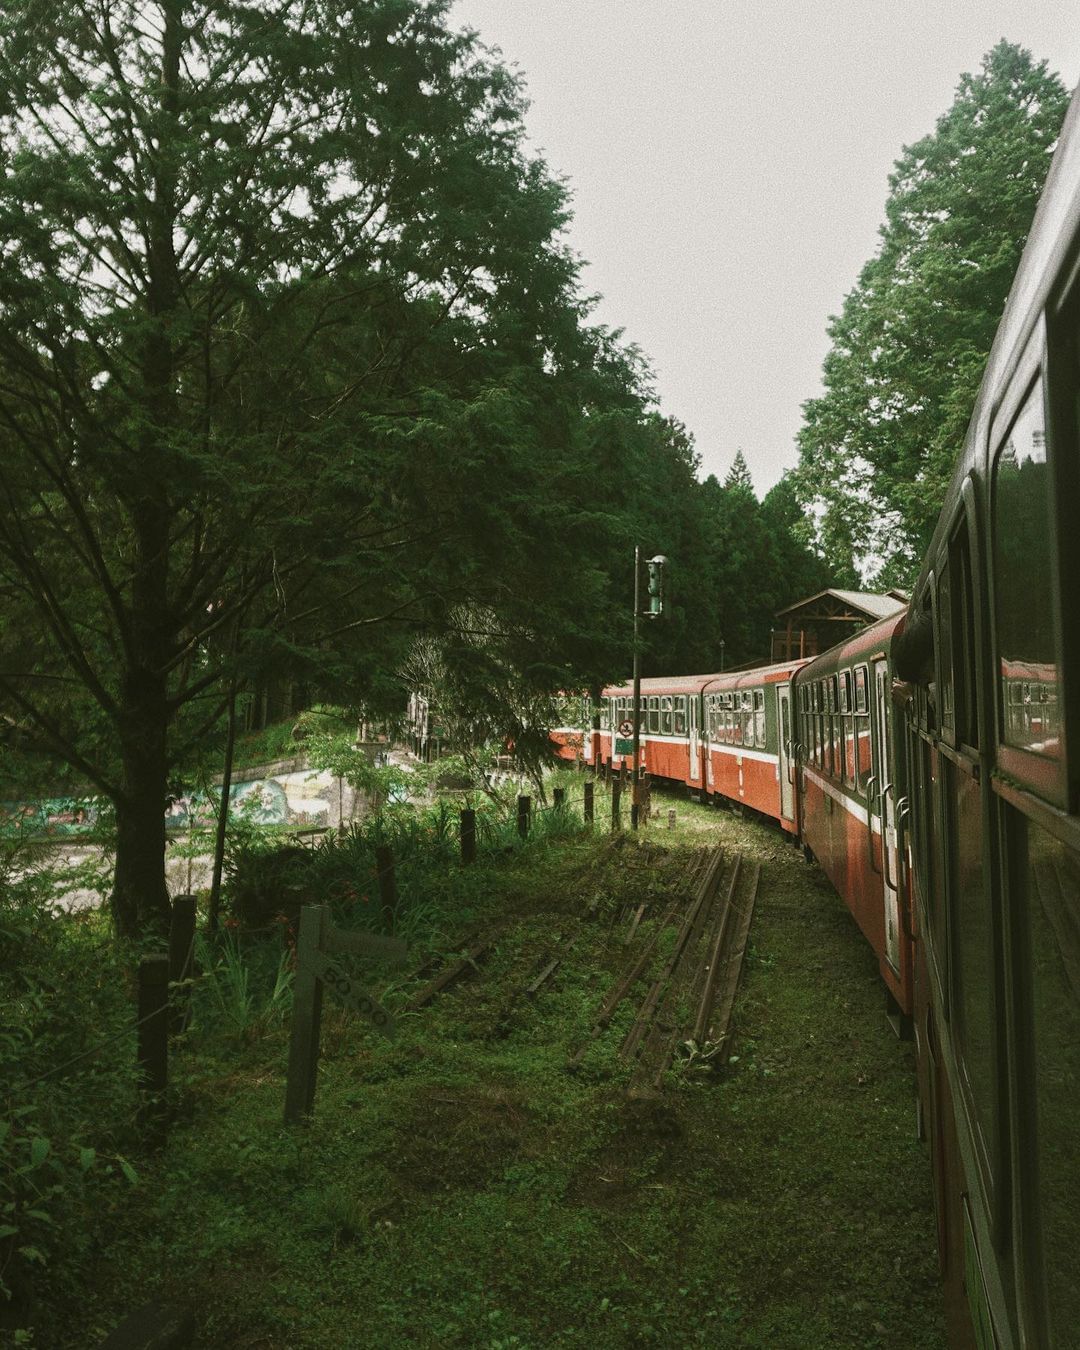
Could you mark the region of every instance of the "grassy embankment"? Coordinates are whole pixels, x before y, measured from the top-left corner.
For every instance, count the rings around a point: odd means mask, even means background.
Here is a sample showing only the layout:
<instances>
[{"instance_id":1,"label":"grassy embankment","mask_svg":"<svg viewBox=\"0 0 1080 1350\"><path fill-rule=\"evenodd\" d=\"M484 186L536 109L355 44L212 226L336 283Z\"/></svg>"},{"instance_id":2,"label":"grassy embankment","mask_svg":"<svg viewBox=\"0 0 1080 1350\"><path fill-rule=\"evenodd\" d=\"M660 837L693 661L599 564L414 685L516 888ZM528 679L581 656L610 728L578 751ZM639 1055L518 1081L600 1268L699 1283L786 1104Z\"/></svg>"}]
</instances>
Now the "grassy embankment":
<instances>
[{"instance_id":1,"label":"grassy embankment","mask_svg":"<svg viewBox=\"0 0 1080 1350\"><path fill-rule=\"evenodd\" d=\"M162 1153L136 1160L140 1179L93 1220L97 1258L84 1260L76 1280L60 1277L39 1306L35 1347L85 1347L151 1294L195 1304L204 1346L265 1347L546 1346L937 1347L943 1345L927 1155L915 1139L911 1052L887 1030L874 961L842 905L823 880L771 829L679 801L676 832L651 826L650 840L674 851L654 861L583 835L502 853L466 872L448 864L431 900L429 946L453 952L474 929L497 924L500 936L481 974L400 1021L398 1040L386 1044L354 1018L327 1007L315 1120L304 1130L281 1125L287 1026L271 1015L230 1024L206 1004L179 1063L179 1118ZM574 1076L563 1068L627 955L611 919L625 903L651 898L658 906L685 875L687 847L719 840L762 861L762 883L736 1013L735 1056L721 1077L671 1074L662 1094L630 1097L615 1049L641 998L640 986ZM506 1004L559 933L576 940L562 968L534 1003ZM370 972L388 1005L400 1007L417 985ZM596 918L583 912L599 896Z\"/></svg>"}]
</instances>

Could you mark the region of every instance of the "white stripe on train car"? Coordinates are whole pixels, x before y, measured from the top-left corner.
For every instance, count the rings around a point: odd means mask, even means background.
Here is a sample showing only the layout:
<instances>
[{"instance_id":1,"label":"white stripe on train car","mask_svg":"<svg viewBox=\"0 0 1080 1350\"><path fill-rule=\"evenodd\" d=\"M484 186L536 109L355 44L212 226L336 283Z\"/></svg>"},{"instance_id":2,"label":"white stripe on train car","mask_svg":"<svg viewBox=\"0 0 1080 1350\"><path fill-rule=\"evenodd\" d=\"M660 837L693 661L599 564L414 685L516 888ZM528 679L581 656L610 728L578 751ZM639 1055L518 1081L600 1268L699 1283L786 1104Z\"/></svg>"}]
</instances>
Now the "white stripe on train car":
<instances>
[{"instance_id":1,"label":"white stripe on train car","mask_svg":"<svg viewBox=\"0 0 1080 1350\"><path fill-rule=\"evenodd\" d=\"M843 806L848 812L854 816L865 826L867 822L867 813L866 808L808 767L804 766L803 771L807 779L813 781L824 793ZM880 818L875 817L877 828L873 831L880 834Z\"/></svg>"}]
</instances>

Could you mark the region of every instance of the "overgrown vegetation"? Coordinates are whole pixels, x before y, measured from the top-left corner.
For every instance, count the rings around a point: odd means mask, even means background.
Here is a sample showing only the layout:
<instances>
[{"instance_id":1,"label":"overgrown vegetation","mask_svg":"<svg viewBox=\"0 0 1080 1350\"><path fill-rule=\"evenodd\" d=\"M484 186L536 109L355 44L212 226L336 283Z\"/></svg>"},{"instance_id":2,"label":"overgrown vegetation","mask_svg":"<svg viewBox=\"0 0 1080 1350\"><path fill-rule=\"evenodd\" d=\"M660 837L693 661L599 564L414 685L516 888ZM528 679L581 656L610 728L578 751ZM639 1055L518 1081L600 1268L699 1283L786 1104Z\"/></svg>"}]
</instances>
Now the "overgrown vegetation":
<instances>
[{"instance_id":1,"label":"overgrown vegetation","mask_svg":"<svg viewBox=\"0 0 1080 1350\"><path fill-rule=\"evenodd\" d=\"M977 73L961 76L952 106L939 118L934 131L903 150L890 176L881 243L828 329L833 344L824 364L824 394L807 402L800 440L799 490L828 562L836 569L853 559L881 585L910 585L928 546L969 423L991 345L1019 263L1068 104L1066 85L1027 51L1003 40L985 56Z\"/></svg>"},{"instance_id":2,"label":"overgrown vegetation","mask_svg":"<svg viewBox=\"0 0 1080 1350\"><path fill-rule=\"evenodd\" d=\"M369 964L357 973L398 1016L399 1036L391 1044L328 1003L315 1117L305 1130L281 1125L287 1034L287 932L245 935L237 929L203 955L192 1026L175 1057L174 1123L165 1149L133 1157L138 1183L118 1185L94 1226L95 1241L62 1256L39 1286L35 1345L44 1350L89 1345L150 1294L193 1302L207 1344L293 1348L334 1344L512 1347L709 1345L725 1347L942 1346L927 1156L915 1140L911 1053L887 1031L874 961L836 896L774 831L678 801L675 832L653 827L646 847L583 831L572 777L567 811L543 813L528 844L493 814L479 864L460 867L451 828L433 815L385 825L401 858L401 922L415 963L460 952L478 930L496 938L481 972L412 1014L404 1006L420 982ZM626 955L618 914L648 898L657 908L686 880L689 845L718 838L759 858L765 872L737 1014L735 1055L724 1076L682 1069L657 1097L627 1097L627 1072L612 1053L634 1010L629 1002L574 1076L564 1066ZM314 855L326 886L349 874L364 888L372 838L359 834ZM332 897L340 923L378 924L373 891ZM513 995L554 950L564 963L534 1001ZM409 845L418 849L414 873L404 863Z\"/></svg>"}]
</instances>

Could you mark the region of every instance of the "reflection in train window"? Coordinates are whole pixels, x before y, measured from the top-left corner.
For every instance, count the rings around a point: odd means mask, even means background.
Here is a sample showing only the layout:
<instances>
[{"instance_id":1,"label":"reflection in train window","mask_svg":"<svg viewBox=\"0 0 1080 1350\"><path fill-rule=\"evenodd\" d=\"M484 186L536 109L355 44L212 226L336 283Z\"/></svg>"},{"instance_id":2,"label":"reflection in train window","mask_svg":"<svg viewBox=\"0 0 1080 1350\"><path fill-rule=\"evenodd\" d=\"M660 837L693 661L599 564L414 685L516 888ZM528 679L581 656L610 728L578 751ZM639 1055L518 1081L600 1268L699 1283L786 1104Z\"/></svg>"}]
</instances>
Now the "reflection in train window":
<instances>
[{"instance_id":1,"label":"reflection in train window","mask_svg":"<svg viewBox=\"0 0 1080 1350\"><path fill-rule=\"evenodd\" d=\"M1076 1278L1076 1254L1080 1208L1080 1112L1076 1111L1080 1087L1080 862L1075 854L1031 821L1022 821L1027 837L1027 867L1021 867L1029 932L1032 969L1037 1182L1042 1234L1042 1253L1051 1333L1047 1341L1054 1346L1072 1345L1080 1322L1080 1283Z\"/></svg>"},{"instance_id":2,"label":"reflection in train window","mask_svg":"<svg viewBox=\"0 0 1080 1350\"><path fill-rule=\"evenodd\" d=\"M687 732L687 724L686 715L687 705L686 696L677 696L674 698L673 721L674 735L685 736Z\"/></svg>"},{"instance_id":3,"label":"reflection in train window","mask_svg":"<svg viewBox=\"0 0 1080 1350\"><path fill-rule=\"evenodd\" d=\"M1060 739L1051 552L1051 487L1046 456L1042 386L1041 378L1034 384L999 451L994 469L994 574L998 675L1000 686L1000 733L1005 743L1052 759L1060 756Z\"/></svg>"},{"instance_id":4,"label":"reflection in train window","mask_svg":"<svg viewBox=\"0 0 1080 1350\"><path fill-rule=\"evenodd\" d=\"M855 688L855 712L861 714L869 712L868 695L868 670L866 665L862 665L855 668L854 672Z\"/></svg>"}]
</instances>

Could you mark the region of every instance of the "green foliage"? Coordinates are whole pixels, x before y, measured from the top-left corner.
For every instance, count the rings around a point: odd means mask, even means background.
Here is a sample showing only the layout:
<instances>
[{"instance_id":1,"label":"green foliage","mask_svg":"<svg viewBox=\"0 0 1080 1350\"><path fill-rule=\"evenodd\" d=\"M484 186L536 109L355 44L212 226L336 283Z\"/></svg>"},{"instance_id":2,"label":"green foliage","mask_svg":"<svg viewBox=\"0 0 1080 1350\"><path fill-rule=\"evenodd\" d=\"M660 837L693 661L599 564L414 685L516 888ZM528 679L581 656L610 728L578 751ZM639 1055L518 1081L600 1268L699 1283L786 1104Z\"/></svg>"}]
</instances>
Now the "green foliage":
<instances>
[{"instance_id":1,"label":"green foliage","mask_svg":"<svg viewBox=\"0 0 1080 1350\"><path fill-rule=\"evenodd\" d=\"M227 930L213 940L199 935L196 944L196 960L200 973L194 1010L196 1025L200 1030L222 1027L227 1034L243 1041L252 1040L284 1021L292 1008L293 952L288 945L265 940L244 945L238 935Z\"/></svg>"},{"instance_id":2,"label":"green foliage","mask_svg":"<svg viewBox=\"0 0 1080 1350\"><path fill-rule=\"evenodd\" d=\"M0 1301L11 1302L17 1316L43 1282L55 1283L58 1262L69 1273L80 1270L92 1255L92 1212L137 1178L125 1155L132 1144L135 1068L133 1022L125 962L104 925L94 916L65 915L51 907L57 879L23 848L8 845L0 855L0 1099Z\"/></svg>"},{"instance_id":3,"label":"green foliage","mask_svg":"<svg viewBox=\"0 0 1080 1350\"><path fill-rule=\"evenodd\" d=\"M945 1338L934 1246L929 1158L914 1137L910 1049L895 1040L882 1017L877 965L840 901L772 831L681 801L675 847L647 858L600 837L489 855L474 868L432 866L429 881L453 894L453 926L416 935L414 955L452 959L479 924L497 939L480 972L413 1015L401 1007L420 984L367 967L364 978L398 1014L398 1040L386 1043L327 1000L315 1119L302 1131L281 1128L286 1029L275 1021L239 1038L201 1009L187 1041L203 1054L189 1075L190 1119L177 1122L164 1151L137 1164L147 1183L129 1189L94 1225L111 1258L93 1271L45 1289L37 1327L40 1350L97 1344L169 1265L171 1296L196 1303L201 1338L210 1345L259 1340L301 1349L332 1344L562 1347L733 1346L775 1350L837 1345L881 1347L901 1338L913 1350L940 1350ZM726 1074L671 1076L659 1095L629 1098L615 1049L644 992L641 987L578 1075L563 1067L628 957L615 916L646 895L660 909L685 883L688 845L717 840L749 852L767 868L754 920L754 950L737 1004L738 1053ZM563 966L538 998L507 1003L562 936ZM260 968L249 987L263 998L281 946L269 939L264 954L240 947ZM722 1273L687 1259L687 1253L725 1252Z\"/></svg>"},{"instance_id":4,"label":"green foliage","mask_svg":"<svg viewBox=\"0 0 1080 1350\"><path fill-rule=\"evenodd\" d=\"M805 423L800 435L799 493L817 518L820 547L835 566L846 566L855 555L863 569L878 570L881 584L909 584L929 541L970 418L986 359L1018 264L1069 100L1061 80L1023 49L1002 41L984 59L978 73L961 77L953 106L939 119L934 132L903 151L892 172L881 244L828 330L833 344L824 366L825 394L805 404Z\"/></svg>"}]
</instances>

